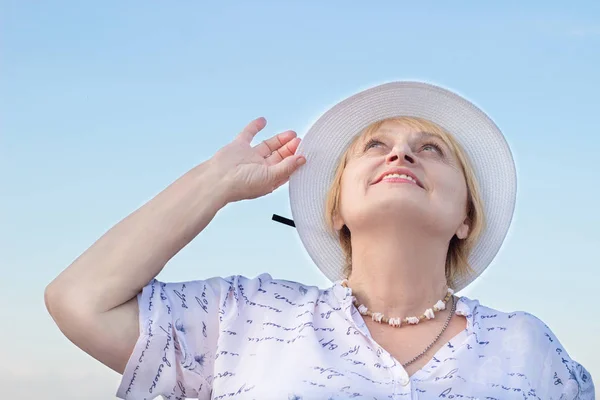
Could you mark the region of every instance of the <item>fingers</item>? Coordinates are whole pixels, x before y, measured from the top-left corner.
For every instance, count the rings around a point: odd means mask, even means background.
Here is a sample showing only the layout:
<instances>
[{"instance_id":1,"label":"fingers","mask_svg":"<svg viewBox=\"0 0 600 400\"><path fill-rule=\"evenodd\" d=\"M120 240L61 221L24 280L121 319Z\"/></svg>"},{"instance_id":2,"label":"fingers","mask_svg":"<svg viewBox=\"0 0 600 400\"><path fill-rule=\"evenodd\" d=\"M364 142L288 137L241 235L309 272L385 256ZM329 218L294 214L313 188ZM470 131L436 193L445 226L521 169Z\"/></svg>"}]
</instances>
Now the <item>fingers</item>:
<instances>
[{"instance_id":1,"label":"fingers","mask_svg":"<svg viewBox=\"0 0 600 400\"><path fill-rule=\"evenodd\" d=\"M262 142L254 148L262 158L266 158L272 177L278 186L286 182L294 171L306 162L305 157L295 154L300 143L300 139L296 137L296 133L290 130L281 133ZM257 133L261 131L266 125L266 118L260 117L249 123L236 138L250 144Z\"/></svg>"},{"instance_id":2,"label":"fingers","mask_svg":"<svg viewBox=\"0 0 600 400\"><path fill-rule=\"evenodd\" d=\"M238 135L236 139L242 140L250 144L253 139L259 131L260 132L266 125L266 120L264 117L260 117L250 122Z\"/></svg>"},{"instance_id":3,"label":"fingers","mask_svg":"<svg viewBox=\"0 0 600 400\"><path fill-rule=\"evenodd\" d=\"M306 162L305 157L298 155L294 155L285 158L280 162L269 167L273 175L275 181L278 187L287 181L291 175L293 173L301 166Z\"/></svg>"},{"instance_id":4,"label":"fingers","mask_svg":"<svg viewBox=\"0 0 600 400\"><path fill-rule=\"evenodd\" d=\"M272 152L272 154L266 158L268 165L272 165L276 164L280 162L286 158L291 156L295 154L298 147L300 143L300 138L294 137L294 138L278 149Z\"/></svg>"},{"instance_id":5,"label":"fingers","mask_svg":"<svg viewBox=\"0 0 600 400\"><path fill-rule=\"evenodd\" d=\"M296 133L293 131L286 131L275 136L265 140L256 146L255 145L255 149L261 157L265 158L269 156L274 152L281 148L287 144L291 141L296 138Z\"/></svg>"}]
</instances>

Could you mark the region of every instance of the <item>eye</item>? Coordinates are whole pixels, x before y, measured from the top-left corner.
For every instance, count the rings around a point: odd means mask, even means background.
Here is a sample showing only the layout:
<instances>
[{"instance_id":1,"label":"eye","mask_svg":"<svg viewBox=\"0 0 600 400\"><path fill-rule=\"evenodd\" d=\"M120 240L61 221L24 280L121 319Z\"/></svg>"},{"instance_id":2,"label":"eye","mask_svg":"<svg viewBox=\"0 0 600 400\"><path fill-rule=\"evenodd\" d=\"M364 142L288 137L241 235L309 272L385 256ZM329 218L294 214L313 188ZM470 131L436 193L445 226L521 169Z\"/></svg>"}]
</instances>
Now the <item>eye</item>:
<instances>
[{"instance_id":1,"label":"eye","mask_svg":"<svg viewBox=\"0 0 600 400\"><path fill-rule=\"evenodd\" d=\"M384 144L380 141L376 139L371 139L365 144L364 149L364 151L366 151L372 148L377 147L382 145Z\"/></svg>"},{"instance_id":2,"label":"eye","mask_svg":"<svg viewBox=\"0 0 600 400\"><path fill-rule=\"evenodd\" d=\"M440 146L435 143L431 142L429 143L425 143L421 148L421 150L426 151L433 151L438 153L443 156L443 152Z\"/></svg>"}]
</instances>

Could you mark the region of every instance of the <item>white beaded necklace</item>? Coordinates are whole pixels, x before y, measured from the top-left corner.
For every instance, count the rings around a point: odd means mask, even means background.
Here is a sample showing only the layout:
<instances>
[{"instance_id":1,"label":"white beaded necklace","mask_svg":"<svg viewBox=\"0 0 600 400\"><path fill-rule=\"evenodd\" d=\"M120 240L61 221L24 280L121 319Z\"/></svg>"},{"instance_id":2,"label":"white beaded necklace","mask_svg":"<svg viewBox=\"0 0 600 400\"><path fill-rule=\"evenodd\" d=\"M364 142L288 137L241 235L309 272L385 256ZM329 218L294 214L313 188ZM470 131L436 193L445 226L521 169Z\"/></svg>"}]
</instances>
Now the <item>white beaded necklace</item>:
<instances>
[{"instance_id":1,"label":"white beaded necklace","mask_svg":"<svg viewBox=\"0 0 600 400\"><path fill-rule=\"evenodd\" d=\"M435 316L434 312L443 311L446 307L446 303L452 298L452 306L447 318L441 330L426 348L412 359L400 364L405 368L423 357L441 337L449 325L451 319L456 310L457 302L453 296L454 292L451 288L447 288L447 293L444 299L437 302L432 308L425 310L425 313L419 317L408 317L403 320L400 318L387 318L381 313L373 313L367 309L364 305L357 303L355 296L353 302L363 316L370 316L375 321L381 323L386 323L394 327L400 327L403 321L409 324L418 324L421 319L433 319ZM341 286L348 288L347 281L343 281Z\"/></svg>"},{"instance_id":2,"label":"white beaded necklace","mask_svg":"<svg viewBox=\"0 0 600 400\"><path fill-rule=\"evenodd\" d=\"M386 317L383 313L373 312L365 306L357 301L355 296L353 302L361 315L371 317L373 321L380 323L386 323L393 327L401 327L403 323L405 324L414 325L425 319L432 319L435 317L435 313L444 310L448 301L454 293L453 289L447 287L447 293L443 300L439 300L433 307L426 309L423 314L417 317L417 316L406 317L403 319L399 317ZM343 281L341 286L348 288L347 281Z\"/></svg>"}]
</instances>

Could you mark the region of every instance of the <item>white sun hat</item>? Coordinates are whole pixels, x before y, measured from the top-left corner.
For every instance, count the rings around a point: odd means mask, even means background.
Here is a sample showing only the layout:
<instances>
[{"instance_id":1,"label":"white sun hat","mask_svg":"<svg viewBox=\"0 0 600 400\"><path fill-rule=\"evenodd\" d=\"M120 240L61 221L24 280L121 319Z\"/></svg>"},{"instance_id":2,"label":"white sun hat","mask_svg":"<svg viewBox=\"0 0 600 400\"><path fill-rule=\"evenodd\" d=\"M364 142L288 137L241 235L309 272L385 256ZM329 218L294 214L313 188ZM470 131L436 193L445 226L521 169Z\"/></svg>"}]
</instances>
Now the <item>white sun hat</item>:
<instances>
[{"instance_id":1,"label":"white sun hat","mask_svg":"<svg viewBox=\"0 0 600 400\"><path fill-rule=\"evenodd\" d=\"M305 156L307 162L290 177L289 194L293 221L302 242L313 261L329 280L336 281L343 279L344 256L337 236L328 231L325 214L327 193L333 181L335 170L342 155L357 134L372 123L386 118L403 116L423 118L437 124L451 134L463 148L472 166L480 188L484 209L486 225L469 258L474 274L457 278L453 289L459 291L468 285L484 271L498 252L507 234L514 212L516 196L516 169L510 149L501 131L485 113L464 98L446 89L426 83L402 81L382 84L357 93L333 106L318 119L303 137L297 153Z\"/></svg>"}]
</instances>

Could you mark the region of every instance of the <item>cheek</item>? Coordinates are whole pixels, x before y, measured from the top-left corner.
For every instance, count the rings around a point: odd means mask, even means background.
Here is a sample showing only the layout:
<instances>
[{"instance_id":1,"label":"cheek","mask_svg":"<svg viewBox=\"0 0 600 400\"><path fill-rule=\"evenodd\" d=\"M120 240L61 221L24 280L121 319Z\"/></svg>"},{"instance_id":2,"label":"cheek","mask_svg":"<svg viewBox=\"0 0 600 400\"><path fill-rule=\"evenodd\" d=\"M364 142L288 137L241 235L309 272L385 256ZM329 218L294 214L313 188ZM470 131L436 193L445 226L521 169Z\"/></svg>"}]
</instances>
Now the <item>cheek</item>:
<instances>
[{"instance_id":1,"label":"cheek","mask_svg":"<svg viewBox=\"0 0 600 400\"><path fill-rule=\"evenodd\" d=\"M365 190L364 183L359 178L359 174L355 170L348 168L342 176L340 184L340 207L342 214L355 208L354 205L364 197Z\"/></svg>"},{"instance_id":2,"label":"cheek","mask_svg":"<svg viewBox=\"0 0 600 400\"><path fill-rule=\"evenodd\" d=\"M457 210L463 212L467 202L467 187L466 182L462 174L454 173L452 174L447 174L438 184L440 188L440 196L450 205L456 206Z\"/></svg>"},{"instance_id":3,"label":"cheek","mask_svg":"<svg viewBox=\"0 0 600 400\"><path fill-rule=\"evenodd\" d=\"M344 195L350 195L357 192L360 188L360 178L359 180L360 173L356 169L351 167L347 167L342 176L340 186L340 192Z\"/></svg>"},{"instance_id":4,"label":"cheek","mask_svg":"<svg viewBox=\"0 0 600 400\"><path fill-rule=\"evenodd\" d=\"M353 199L357 197L356 188L354 184L347 178L342 178L340 185L340 206L342 213L346 209L349 204L351 204Z\"/></svg>"}]
</instances>

